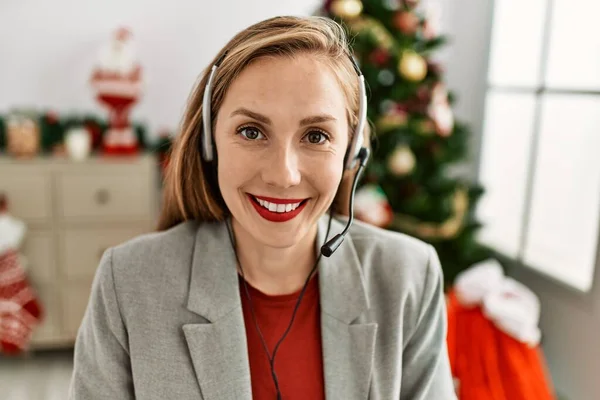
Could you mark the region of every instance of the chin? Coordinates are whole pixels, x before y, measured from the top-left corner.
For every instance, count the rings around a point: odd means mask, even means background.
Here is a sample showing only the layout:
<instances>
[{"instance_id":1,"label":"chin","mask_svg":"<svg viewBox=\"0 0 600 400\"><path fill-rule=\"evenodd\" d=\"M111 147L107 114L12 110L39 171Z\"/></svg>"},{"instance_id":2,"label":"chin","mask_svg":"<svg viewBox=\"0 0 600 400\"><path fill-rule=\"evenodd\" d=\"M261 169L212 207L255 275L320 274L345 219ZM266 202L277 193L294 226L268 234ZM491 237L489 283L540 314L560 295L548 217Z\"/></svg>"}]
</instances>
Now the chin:
<instances>
[{"instance_id":1,"label":"chin","mask_svg":"<svg viewBox=\"0 0 600 400\"><path fill-rule=\"evenodd\" d=\"M264 232L256 232L257 230L255 228L255 232L251 232L252 236L258 241L264 245L272 248L276 248L283 249L292 247L299 243L301 239L300 235L294 235L293 237L286 235L282 239L282 235L272 231L270 233Z\"/></svg>"}]
</instances>

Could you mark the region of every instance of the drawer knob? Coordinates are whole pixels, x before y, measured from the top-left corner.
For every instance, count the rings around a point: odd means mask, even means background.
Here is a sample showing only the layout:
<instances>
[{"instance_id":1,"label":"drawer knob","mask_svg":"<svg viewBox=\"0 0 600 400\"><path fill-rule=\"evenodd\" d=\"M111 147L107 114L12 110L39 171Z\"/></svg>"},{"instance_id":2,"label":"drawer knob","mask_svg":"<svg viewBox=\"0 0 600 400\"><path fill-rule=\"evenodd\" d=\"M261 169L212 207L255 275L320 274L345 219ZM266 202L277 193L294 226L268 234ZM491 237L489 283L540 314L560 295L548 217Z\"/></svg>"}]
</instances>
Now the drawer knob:
<instances>
[{"instance_id":1,"label":"drawer knob","mask_svg":"<svg viewBox=\"0 0 600 400\"><path fill-rule=\"evenodd\" d=\"M96 202L101 205L107 204L109 202L110 198L109 192L105 189L101 189L96 192Z\"/></svg>"}]
</instances>

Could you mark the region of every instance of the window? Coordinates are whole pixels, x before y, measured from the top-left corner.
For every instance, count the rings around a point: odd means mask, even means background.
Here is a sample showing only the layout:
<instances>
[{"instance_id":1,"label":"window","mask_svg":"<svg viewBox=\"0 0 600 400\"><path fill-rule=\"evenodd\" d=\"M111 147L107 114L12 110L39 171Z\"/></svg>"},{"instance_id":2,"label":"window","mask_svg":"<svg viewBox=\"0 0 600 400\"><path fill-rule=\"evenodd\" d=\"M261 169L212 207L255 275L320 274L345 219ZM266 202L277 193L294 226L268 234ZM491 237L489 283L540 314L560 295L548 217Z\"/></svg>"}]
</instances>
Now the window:
<instances>
[{"instance_id":1,"label":"window","mask_svg":"<svg viewBox=\"0 0 600 400\"><path fill-rule=\"evenodd\" d=\"M600 207L600 25L594 20L600 11L600 3L583 0L531 0L526 2L503 0L495 3L481 154L480 180L487 190L478 208L479 217L485 225L480 234L480 240L505 255L531 268L582 291L590 291L596 260Z\"/></svg>"}]
</instances>

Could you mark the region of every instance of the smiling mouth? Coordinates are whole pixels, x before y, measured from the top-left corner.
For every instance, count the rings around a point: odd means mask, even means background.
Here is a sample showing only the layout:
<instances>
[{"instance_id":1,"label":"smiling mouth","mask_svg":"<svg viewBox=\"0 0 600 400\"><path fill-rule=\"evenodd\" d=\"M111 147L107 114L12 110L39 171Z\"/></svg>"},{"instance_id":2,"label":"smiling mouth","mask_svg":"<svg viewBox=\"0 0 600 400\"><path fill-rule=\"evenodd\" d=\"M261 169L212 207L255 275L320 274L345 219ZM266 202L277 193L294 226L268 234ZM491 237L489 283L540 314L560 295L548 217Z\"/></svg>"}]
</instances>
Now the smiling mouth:
<instances>
[{"instance_id":1,"label":"smiling mouth","mask_svg":"<svg viewBox=\"0 0 600 400\"><path fill-rule=\"evenodd\" d=\"M273 222L286 222L298 216L306 206L310 198L302 199L278 199L252 195L247 192L247 197L259 216L268 221Z\"/></svg>"}]
</instances>

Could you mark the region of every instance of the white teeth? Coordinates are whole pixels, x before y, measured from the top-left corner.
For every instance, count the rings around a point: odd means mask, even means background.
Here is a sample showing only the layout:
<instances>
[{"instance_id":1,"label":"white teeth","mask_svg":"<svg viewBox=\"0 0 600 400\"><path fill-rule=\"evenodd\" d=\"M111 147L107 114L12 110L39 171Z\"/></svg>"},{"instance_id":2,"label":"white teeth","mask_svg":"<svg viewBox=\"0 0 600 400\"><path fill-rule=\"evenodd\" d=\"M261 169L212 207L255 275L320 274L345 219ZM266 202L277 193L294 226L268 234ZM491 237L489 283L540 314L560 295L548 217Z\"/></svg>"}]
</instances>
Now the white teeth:
<instances>
[{"instance_id":1,"label":"white teeth","mask_svg":"<svg viewBox=\"0 0 600 400\"><path fill-rule=\"evenodd\" d=\"M263 207L267 209L272 212L283 213L285 212L289 212L295 210L300 204L300 202L291 204L279 204L271 203L267 201L261 199L255 198L258 203Z\"/></svg>"}]
</instances>

